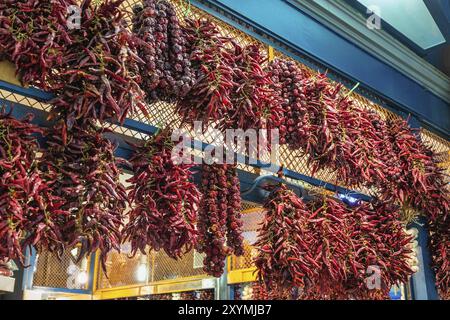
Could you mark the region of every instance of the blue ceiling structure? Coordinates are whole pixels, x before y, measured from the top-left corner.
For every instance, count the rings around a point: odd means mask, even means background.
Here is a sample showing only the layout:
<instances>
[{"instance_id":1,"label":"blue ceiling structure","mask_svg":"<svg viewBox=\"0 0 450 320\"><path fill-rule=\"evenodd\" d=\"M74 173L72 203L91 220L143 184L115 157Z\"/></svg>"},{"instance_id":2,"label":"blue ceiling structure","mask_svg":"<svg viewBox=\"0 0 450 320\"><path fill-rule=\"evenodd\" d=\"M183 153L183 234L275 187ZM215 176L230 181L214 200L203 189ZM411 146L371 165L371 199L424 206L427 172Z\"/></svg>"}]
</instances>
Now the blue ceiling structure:
<instances>
[{"instance_id":1,"label":"blue ceiling structure","mask_svg":"<svg viewBox=\"0 0 450 320\"><path fill-rule=\"evenodd\" d=\"M450 76L450 0L398 0L394 1L390 0L344 0L349 4L364 15L368 15L367 8L372 5L378 6L381 11L382 28L388 32L418 55L433 65L444 73Z\"/></svg>"}]
</instances>

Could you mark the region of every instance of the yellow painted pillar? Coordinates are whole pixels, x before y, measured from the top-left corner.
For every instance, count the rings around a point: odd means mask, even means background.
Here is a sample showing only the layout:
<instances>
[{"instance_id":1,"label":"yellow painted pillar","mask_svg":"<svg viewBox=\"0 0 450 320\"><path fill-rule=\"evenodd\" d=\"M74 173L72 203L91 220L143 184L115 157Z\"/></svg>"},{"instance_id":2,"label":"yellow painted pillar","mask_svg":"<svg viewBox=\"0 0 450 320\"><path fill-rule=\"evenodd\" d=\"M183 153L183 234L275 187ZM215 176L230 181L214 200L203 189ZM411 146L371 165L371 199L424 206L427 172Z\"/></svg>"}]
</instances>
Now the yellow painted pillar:
<instances>
[{"instance_id":1,"label":"yellow painted pillar","mask_svg":"<svg viewBox=\"0 0 450 320\"><path fill-rule=\"evenodd\" d=\"M3 81L16 85L21 86L21 84L17 76L16 75L16 70L14 64L8 61L0 61L0 80Z\"/></svg>"}]
</instances>

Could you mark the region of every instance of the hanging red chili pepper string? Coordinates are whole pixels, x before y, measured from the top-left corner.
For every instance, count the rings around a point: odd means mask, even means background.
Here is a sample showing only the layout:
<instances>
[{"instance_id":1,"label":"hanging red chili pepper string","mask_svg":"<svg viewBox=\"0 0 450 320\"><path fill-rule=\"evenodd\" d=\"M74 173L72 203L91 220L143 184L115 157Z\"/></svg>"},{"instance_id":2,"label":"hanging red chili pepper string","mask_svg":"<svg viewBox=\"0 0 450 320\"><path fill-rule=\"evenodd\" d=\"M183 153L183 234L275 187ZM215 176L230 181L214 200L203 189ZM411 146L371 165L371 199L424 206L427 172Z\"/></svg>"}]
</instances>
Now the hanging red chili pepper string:
<instances>
[{"instance_id":1,"label":"hanging red chili pepper string","mask_svg":"<svg viewBox=\"0 0 450 320\"><path fill-rule=\"evenodd\" d=\"M141 68L142 82L142 88L147 94L147 99L151 102L162 100L172 102L186 94L195 81L194 73L191 68L191 64L187 47L187 41L182 30L173 5L169 1L144 0L143 6L137 6L133 9L134 13L133 24L133 32L139 37L140 41L138 47L139 55L146 64Z\"/></svg>"},{"instance_id":2,"label":"hanging red chili pepper string","mask_svg":"<svg viewBox=\"0 0 450 320\"><path fill-rule=\"evenodd\" d=\"M241 212L241 198L239 177L238 177L236 165L232 165L228 164L226 168L227 184L227 230L226 235L227 241L227 245L233 252L236 256L240 256L244 254L243 238L242 231L243 224Z\"/></svg>"},{"instance_id":3,"label":"hanging red chili pepper string","mask_svg":"<svg viewBox=\"0 0 450 320\"><path fill-rule=\"evenodd\" d=\"M71 0L3 0L0 4L0 59L7 59L14 63L21 82L25 85L30 84L48 90L48 82L55 74L55 69L61 67L66 48L73 40L68 31L66 15L70 6L77 3Z\"/></svg>"},{"instance_id":4,"label":"hanging red chili pepper string","mask_svg":"<svg viewBox=\"0 0 450 320\"><path fill-rule=\"evenodd\" d=\"M40 199L40 191L45 187L40 178L36 165L39 148L34 134L43 133L40 129L31 124L32 115L29 115L21 121L15 119L3 109L0 113L0 261L7 261L17 259L23 264L24 263L23 242L31 228L28 221L32 212L33 206L36 205L36 210L40 209L33 200Z\"/></svg>"},{"instance_id":5,"label":"hanging red chili pepper string","mask_svg":"<svg viewBox=\"0 0 450 320\"><path fill-rule=\"evenodd\" d=\"M147 116L147 111L143 101L144 94L139 85L141 78L139 71L139 64L144 62L136 55L136 38L127 28L124 18L124 13L119 7L125 0L110 0L103 2L97 6L90 0L84 0L80 5L81 19L81 25L69 33L74 42L65 49L62 59L62 68L51 78L50 87L58 96L51 101L52 107L52 117L57 118L63 116L69 129L75 121L94 120L104 121L109 120L123 122L128 114L139 110Z\"/></svg>"},{"instance_id":6,"label":"hanging red chili pepper string","mask_svg":"<svg viewBox=\"0 0 450 320\"><path fill-rule=\"evenodd\" d=\"M200 198L200 194L192 180L191 164L176 163L172 157L172 151L174 144L171 140L171 133L170 129L164 129L140 146L136 146L135 154L130 160L133 166L134 175L129 181L132 185L128 196L132 203L132 209L129 214L129 221L123 230L124 240L130 240L133 256L139 250L145 254L146 247L156 251L163 249L170 257L176 259L192 249L196 242L197 232L195 225Z\"/></svg>"},{"instance_id":7,"label":"hanging red chili pepper string","mask_svg":"<svg viewBox=\"0 0 450 320\"><path fill-rule=\"evenodd\" d=\"M230 98L231 93L235 86L233 82L235 58L228 47L231 45L230 39L221 36L219 30L213 23L208 20L202 19L196 20L186 19L183 29L184 35L189 46L188 50L191 54L192 67L195 72L196 81L188 93L177 102L177 111L181 117L183 122L193 126L193 121L202 121L205 129L209 125L227 118L228 110L232 108L232 104Z\"/></svg>"},{"instance_id":8,"label":"hanging red chili pepper string","mask_svg":"<svg viewBox=\"0 0 450 320\"><path fill-rule=\"evenodd\" d=\"M450 268L450 220L449 216L446 217L440 216L438 218L428 224L430 234L429 237L429 244L432 260L432 268L436 276L436 286L441 299L446 300L450 300L450 276L449 272Z\"/></svg>"},{"instance_id":9,"label":"hanging red chili pepper string","mask_svg":"<svg viewBox=\"0 0 450 320\"><path fill-rule=\"evenodd\" d=\"M43 178L49 185L54 196L64 201L59 209L69 213L62 217L58 226L65 244L70 248L80 245L79 259L99 250L102 267L106 271L105 262L109 251L113 249L120 250L121 237L120 230L123 223L123 215L127 201L127 195L124 187L119 180L121 172L117 165L123 161L114 157L114 145L102 135L108 130L95 128L94 124L74 125L64 140L60 135L61 129L61 123L50 130L47 135L48 147L45 151L41 163Z\"/></svg>"},{"instance_id":10,"label":"hanging red chili pepper string","mask_svg":"<svg viewBox=\"0 0 450 320\"><path fill-rule=\"evenodd\" d=\"M201 253L205 253L204 264L204 271L208 274L217 277L222 275L225 264L225 259L231 250L226 245L228 196L226 169L226 165L215 164L209 165L204 164L202 167L202 181L201 190L203 194L200 205L198 226L199 236L197 250Z\"/></svg>"},{"instance_id":11,"label":"hanging red chili pepper string","mask_svg":"<svg viewBox=\"0 0 450 320\"><path fill-rule=\"evenodd\" d=\"M265 205L267 212L259 231L258 240L255 245L260 250L255 262L260 280L272 294L281 298L286 298L295 286L300 289L300 299L350 299L387 298L392 285L401 282L405 282L412 273L408 264L412 252L409 246L411 239L404 230L404 226L398 219L398 214L393 207L382 204L364 204L352 209L337 200L327 197L314 200L305 204L291 191L287 189L284 184L272 192ZM372 266L379 272L379 287L371 288L366 285L367 272Z\"/></svg>"}]
</instances>

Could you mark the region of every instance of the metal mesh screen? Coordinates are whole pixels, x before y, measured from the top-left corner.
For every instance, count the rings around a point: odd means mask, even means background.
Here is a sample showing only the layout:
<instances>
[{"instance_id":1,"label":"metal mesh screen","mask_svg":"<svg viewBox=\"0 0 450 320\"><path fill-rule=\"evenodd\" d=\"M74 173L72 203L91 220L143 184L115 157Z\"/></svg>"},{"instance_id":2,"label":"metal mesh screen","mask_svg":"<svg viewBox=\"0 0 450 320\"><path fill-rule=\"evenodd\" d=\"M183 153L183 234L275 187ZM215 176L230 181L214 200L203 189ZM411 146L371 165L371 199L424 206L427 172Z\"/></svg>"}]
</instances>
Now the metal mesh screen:
<instances>
[{"instance_id":1,"label":"metal mesh screen","mask_svg":"<svg viewBox=\"0 0 450 320\"><path fill-rule=\"evenodd\" d=\"M256 240L257 236L257 231L259 224L262 220L264 215L264 211L260 204L242 212L244 244L244 255L238 257L234 255L230 257L230 270L237 270L249 268L253 267L253 259L256 253L255 249L252 246Z\"/></svg>"},{"instance_id":2,"label":"metal mesh screen","mask_svg":"<svg viewBox=\"0 0 450 320\"><path fill-rule=\"evenodd\" d=\"M447 177L447 181L450 180L450 141L448 141L425 129L421 129L421 137L422 141L426 144L435 152L437 160L439 161L439 165L446 170Z\"/></svg>"},{"instance_id":3,"label":"metal mesh screen","mask_svg":"<svg viewBox=\"0 0 450 320\"><path fill-rule=\"evenodd\" d=\"M107 276L102 270L99 271L97 281L97 288L102 289L119 287L133 285L142 285L155 283L157 282L204 275L203 269L203 257L197 252L193 250L188 253L178 260L171 259L163 252L152 252L146 256L139 253L134 257L130 258L130 248L129 244L124 244L121 249L121 253L115 252L111 252L108 257L106 264L107 268L106 272ZM139 269L146 268L143 270Z\"/></svg>"},{"instance_id":4,"label":"metal mesh screen","mask_svg":"<svg viewBox=\"0 0 450 320\"><path fill-rule=\"evenodd\" d=\"M38 255L33 279L33 286L40 287L74 289L87 289L87 284L78 284L77 277L82 270L82 262L76 262L76 254L72 254L70 251L66 251L60 259L55 255L48 252L44 252Z\"/></svg>"}]
</instances>

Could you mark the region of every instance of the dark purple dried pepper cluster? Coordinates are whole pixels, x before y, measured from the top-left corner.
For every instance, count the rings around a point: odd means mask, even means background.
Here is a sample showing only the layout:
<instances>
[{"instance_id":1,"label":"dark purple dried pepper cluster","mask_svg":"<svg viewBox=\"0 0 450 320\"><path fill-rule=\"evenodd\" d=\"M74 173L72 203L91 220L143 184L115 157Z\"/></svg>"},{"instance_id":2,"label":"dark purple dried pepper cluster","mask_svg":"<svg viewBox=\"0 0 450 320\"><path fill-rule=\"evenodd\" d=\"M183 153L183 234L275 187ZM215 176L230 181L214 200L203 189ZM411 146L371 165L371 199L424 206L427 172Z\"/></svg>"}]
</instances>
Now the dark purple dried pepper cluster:
<instances>
[{"instance_id":1,"label":"dark purple dried pepper cluster","mask_svg":"<svg viewBox=\"0 0 450 320\"><path fill-rule=\"evenodd\" d=\"M145 64L141 67L141 74L143 82L141 86L146 93L148 101L152 102L160 100L172 102L184 96L195 82L194 72L191 68L190 55L187 48L187 42L173 6L170 2L164 0L160 1L156 0L143 0L143 6L139 5L133 8L134 13L133 24L133 32L140 38L138 49L139 55Z\"/></svg>"},{"instance_id":2,"label":"dark purple dried pepper cluster","mask_svg":"<svg viewBox=\"0 0 450 320\"><path fill-rule=\"evenodd\" d=\"M242 222L240 218L240 193L237 175L235 166L231 166L227 164L214 164L209 165L203 164L202 171L201 190L203 195L199 211L199 217L197 225L199 234L197 249L200 253L205 253L204 264L204 271L212 276L219 277L222 275L225 264L225 258L232 253L239 255L243 254Z\"/></svg>"}]
</instances>

